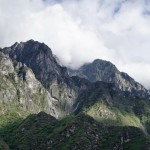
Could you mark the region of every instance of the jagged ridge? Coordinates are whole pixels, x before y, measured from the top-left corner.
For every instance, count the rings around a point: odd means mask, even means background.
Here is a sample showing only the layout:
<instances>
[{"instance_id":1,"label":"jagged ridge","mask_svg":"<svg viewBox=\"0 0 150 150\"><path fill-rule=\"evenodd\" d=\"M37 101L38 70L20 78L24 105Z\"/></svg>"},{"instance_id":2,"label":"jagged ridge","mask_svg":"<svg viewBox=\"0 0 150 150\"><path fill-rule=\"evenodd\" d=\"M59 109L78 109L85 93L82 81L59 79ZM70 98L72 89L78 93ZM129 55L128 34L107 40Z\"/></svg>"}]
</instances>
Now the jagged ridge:
<instances>
[{"instance_id":1,"label":"jagged ridge","mask_svg":"<svg viewBox=\"0 0 150 150\"><path fill-rule=\"evenodd\" d=\"M127 74L119 71L116 67L115 65L114 65L110 62L98 59L97 59L92 62L93 63L86 64L80 67L79 69L75 70L69 70L70 72L69 71L70 76L79 76L79 77L87 79L92 82L101 81L103 81L109 83L114 83L117 88L123 91L127 91L132 93L132 95L141 97L145 98L145 97L149 98L150 96L150 94L148 90L143 86L137 82Z\"/></svg>"}]
</instances>

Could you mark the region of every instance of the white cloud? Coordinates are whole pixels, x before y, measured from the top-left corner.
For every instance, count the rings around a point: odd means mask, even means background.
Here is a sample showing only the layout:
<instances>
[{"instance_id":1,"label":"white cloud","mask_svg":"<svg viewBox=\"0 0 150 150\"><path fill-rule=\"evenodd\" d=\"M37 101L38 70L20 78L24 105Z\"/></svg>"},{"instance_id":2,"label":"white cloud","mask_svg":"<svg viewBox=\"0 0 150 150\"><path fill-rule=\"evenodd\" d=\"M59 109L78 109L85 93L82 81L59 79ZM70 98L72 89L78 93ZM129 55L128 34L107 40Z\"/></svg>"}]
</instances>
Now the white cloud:
<instances>
[{"instance_id":1,"label":"white cloud","mask_svg":"<svg viewBox=\"0 0 150 150\"><path fill-rule=\"evenodd\" d=\"M149 60L150 52L150 32L149 28L150 24L150 17L148 14L150 11L149 0L142 1L140 0L91 0L62 0L60 3L55 0L44 1L40 0L0 0L0 47L8 46L17 41L25 41L31 39L31 38L39 41L44 42L50 46L55 54L58 56L63 64L68 66L77 67L81 65L85 62L89 62L97 58L108 60L112 62L122 71L126 72L138 81L144 84L145 86L150 88L150 58Z\"/></svg>"}]
</instances>

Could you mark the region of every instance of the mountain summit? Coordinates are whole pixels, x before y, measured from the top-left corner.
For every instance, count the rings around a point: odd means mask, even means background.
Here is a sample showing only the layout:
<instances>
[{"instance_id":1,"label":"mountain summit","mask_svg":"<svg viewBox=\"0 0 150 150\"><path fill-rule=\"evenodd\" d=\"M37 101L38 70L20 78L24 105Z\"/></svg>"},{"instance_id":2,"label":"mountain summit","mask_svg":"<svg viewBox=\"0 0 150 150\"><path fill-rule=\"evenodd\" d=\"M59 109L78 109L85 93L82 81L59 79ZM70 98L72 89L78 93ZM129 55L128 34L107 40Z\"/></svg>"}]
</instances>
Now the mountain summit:
<instances>
[{"instance_id":1,"label":"mountain summit","mask_svg":"<svg viewBox=\"0 0 150 150\"><path fill-rule=\"evenodd\" d=\"M18 62L22 62L22 63L27 65L28 67L32 69L37 79L41 81L42 83L46 84L52 80L52 78L55 78L55 76L63 76L67 75L67 73L66 68L60 66L57 62L53 55L51 50L48 46L43 43L39 43L39 42L32 40L30 40L26 42L16 43L12 46L8 48L4 48L3 52L6 54L8 54L11 59Z\"/></svg>"}]
</instances>

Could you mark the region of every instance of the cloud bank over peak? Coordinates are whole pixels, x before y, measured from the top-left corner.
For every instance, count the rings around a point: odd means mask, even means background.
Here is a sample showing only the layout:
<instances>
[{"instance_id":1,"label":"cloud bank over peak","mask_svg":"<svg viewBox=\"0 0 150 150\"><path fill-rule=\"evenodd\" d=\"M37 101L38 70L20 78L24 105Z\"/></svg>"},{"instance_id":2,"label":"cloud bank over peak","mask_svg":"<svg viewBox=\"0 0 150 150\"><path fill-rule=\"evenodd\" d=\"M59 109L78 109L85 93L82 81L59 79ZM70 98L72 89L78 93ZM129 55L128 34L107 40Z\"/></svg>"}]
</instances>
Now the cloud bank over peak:
<instances>
[{"instance_id":1,"label":"cloud bank over peak","mask_svg":"<svg viewBox=\"0 0 150 150\"><path fill-rule=\"evenodd\" d=\"M52 48L54 54L58 56L62 64L75 68L80 66L86 62L90 62L97 58L108 60L115 64L120 70L126 72L138 81L150 89L150 49L150 29L149 31L150 23L150 0L104 0L71 0L16 0L12 1L8 0L0 0L0 46L2 47L11 45L17 41L25 41L31 39L37 40L45 43Z\"/></svg>"}]
</instances>

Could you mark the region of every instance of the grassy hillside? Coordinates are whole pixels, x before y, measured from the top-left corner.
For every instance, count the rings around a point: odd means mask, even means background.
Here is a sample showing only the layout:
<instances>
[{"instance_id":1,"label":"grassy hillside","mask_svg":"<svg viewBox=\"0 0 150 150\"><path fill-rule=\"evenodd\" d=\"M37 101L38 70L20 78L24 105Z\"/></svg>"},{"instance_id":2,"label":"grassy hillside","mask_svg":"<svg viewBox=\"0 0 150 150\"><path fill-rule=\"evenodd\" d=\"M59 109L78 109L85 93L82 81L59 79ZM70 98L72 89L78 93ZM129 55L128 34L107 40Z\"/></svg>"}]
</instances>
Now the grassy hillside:
<instances>
[{"instance_id":1,"label":"grassy hillside","mask_svg":"<svg viewBox=\"0 0 150 150\"><path fill-rule=\"evenodd\" d=\"M108 150L113 149L111 150L123 149L130 150L128 149L135 150L144 150L148 149L148 141L146 135L139 128L128 126L121 127L117 126L106 126L94 120L90 117L83 114L80 114L76 116L71 116L66 118L59 121L43 112L42 112L37 115L31 115L21 122L17 122L10 126L7 126L4 131L8 135L3 135L4 140L6 141L12 150L17 150L15 149L24 150L30 150L28 149L37 150L41 150L41 149L45 150L49 149L58 150L81 150L86 149L90 150L97 149Z\"/></svg>"}]
</instances>

